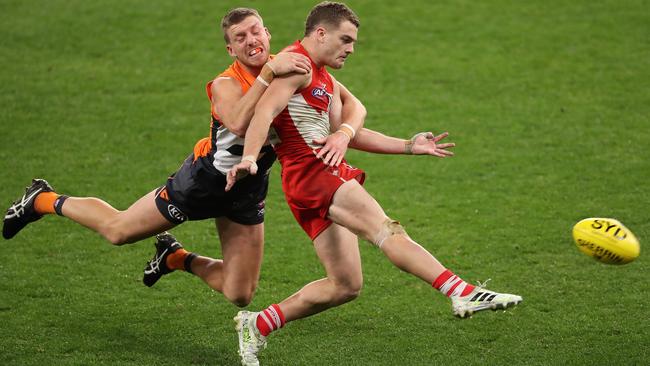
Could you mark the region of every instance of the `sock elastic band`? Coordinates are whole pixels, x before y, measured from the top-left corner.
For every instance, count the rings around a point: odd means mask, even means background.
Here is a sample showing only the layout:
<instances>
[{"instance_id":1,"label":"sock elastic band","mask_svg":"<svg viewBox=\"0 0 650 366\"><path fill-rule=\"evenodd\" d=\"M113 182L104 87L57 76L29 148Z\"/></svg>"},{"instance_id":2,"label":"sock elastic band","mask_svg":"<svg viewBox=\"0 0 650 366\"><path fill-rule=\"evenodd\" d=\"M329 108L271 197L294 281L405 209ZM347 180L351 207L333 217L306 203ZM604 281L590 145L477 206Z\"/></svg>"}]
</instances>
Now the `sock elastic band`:
<instances>
[{"instance_id":1,"label":"sock elastic band","mask_svg":"<svg viewBox=\"0 0 650 366\"><path fill-rule=\"evenodd\" d=\"M70 197L66 195L61 195L55 200L54 205L54 209L57 215L62 216L64 216L62 212L62 209L63 203Z\"/></svg>"},{"instance_id":2,"label":"sock elastic band","mask_svg":"<svg viewBox=\"0 0 650 366\"><path fill-rule=\"evenodd\" d=\"M192 270L191 269L191 264L193 260L197 257L197 254L195 253L191 252L185 257L184 262L184 267L186 272L189 273L193 274Z\"/></svg>"}]
</instances>

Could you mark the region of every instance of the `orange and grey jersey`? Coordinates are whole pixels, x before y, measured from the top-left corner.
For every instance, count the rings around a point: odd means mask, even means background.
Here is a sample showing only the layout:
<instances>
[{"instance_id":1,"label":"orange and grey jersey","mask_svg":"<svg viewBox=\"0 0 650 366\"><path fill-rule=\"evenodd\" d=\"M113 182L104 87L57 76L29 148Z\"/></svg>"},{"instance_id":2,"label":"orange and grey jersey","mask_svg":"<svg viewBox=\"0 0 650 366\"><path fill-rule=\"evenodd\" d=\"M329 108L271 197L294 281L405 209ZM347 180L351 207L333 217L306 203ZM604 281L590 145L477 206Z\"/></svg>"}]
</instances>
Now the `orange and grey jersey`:
<instances>
[{"instance_id":1,"label":"orange and grey jersey","mask_svg":"<svg viewBox=\"0 0 650 366\"><path fill-rule=\"evenodd\" d=\"M243 151L244 139L236 135L227 129L222 122L215 104L212 101L212 92L211 87L214 81L220 78L231 78L237 80L240 84L243 95L247 92L256 80L237 60L224 71L213 80L207 83L206 90L211 103L211 119L210 136L200 140L196 144L194 150L195 159L202 157L208 158L214 168L223 174L225 174L235 165L241 161ZM263 164L260 168L268 169L275 159L264 159L267 163ZM265 145L262 150L267 155L269 154L274 155L270 145Z\"/></svg>"}]
</instances>

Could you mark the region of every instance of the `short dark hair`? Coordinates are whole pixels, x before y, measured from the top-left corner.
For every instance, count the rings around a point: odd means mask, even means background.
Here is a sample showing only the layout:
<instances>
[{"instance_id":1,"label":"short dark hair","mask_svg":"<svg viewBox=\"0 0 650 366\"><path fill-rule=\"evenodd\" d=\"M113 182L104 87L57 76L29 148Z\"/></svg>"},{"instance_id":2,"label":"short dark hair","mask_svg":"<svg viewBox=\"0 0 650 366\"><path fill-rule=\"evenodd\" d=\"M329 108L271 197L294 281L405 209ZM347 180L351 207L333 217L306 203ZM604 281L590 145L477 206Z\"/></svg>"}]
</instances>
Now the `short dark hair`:
<instances>
[{"instance_id":1,"label":"short dark hair","mask_svg":"<svg viewBox=\"0 0 650 366\"><path fill-rule=\"evenodd\" d=\"M263 21L257 10L250 8L245 8L241 7L230 10L222 19L221 26L225 42L228 43L230 42L227 31L230 27L237 24L241 22L245 19L250 16L254 16Z\"/></svg>"},{"instance_id":2,"label":"short dark hair","mask_svg":"<svg viewBox=\"0 0 650 366\"><path fill-rule=\"evenodd\" d=\"M346 5L342 3L324 1L314 6L308 16L305 23L305 36L307 36L314 31L319 24L325 24L337 27L344 21L349 21L359 29L360 23L358 16Z\"/></svg>"}]
</instances>

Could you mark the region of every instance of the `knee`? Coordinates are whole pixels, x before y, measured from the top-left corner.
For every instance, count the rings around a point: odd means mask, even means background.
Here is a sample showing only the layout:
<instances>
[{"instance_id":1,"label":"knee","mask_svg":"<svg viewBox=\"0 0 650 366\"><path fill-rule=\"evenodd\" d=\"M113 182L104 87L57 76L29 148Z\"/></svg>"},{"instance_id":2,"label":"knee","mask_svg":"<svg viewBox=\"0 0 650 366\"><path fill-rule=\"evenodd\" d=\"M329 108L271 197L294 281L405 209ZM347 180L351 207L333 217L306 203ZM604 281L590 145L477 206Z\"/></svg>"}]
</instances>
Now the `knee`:
<instances>
[{"instance_id":1,"label":"knee","mask_svg":"<svg viewBox=\"0 0 650 366\"><path fill-rule=\"evenodd\" d=\"M367 233L365 239L369 241L377 247L381 248L384 242L389 238L396 235L401 235L408 236L406 232L399 222L392 219L386 217L382 223L378 231L374 233Z\"/></svg>"},{"instance_id":2,"label":"knee","mask_svg":"<svg viewBox=\"0 0 650 366\"><path fill-rule=\"evenodd\" d=\"M104 235L107 240L113 245L120 246L125 244L132 243L131 242L127 236L121 233L117 232L109 232Z\"/></svg>"},{"instance_id":3,"label":"knee","mask_svg":"<svg viewBox=\"0 0 650 366\"><path fill-rule=\"evenodd\" d=\"M118 220L114 220L105 225L102 231L102 235L112 244L118 246L134 242L122 224Z\"/></svg>"},{"instance_id":4,"label":"knee","mask_svg":"<svg viewBox=\"0 0 650 366\"><path fill-rule=\"evenodd\" d=\"M228 294L224 294L229 301L238 307L242 308L248 305L249 305L252 300L253 296L253 293L247 293L245 294L236 294L232 295Z\"/></svg>"},{"instance_id":5,"label":"knee","mask_svg":"<svg viewBox=\"0 0 650 366\"><path fill-rule=\"evenodd\" d=\"M360 295L361 289L346 289L346 290L340 293L339 302L342 303L346 303L354 300Z\"/></svg>"},{"instance_id":6,"label":"knee","mask_svg":"<svg viewBox=\"0 0 650 366\"><path fill-rule=\"evenodd\" d=\"M244 307L250 304L254 296L255 288L245 289L230 289L226 287L223 290L223 294L230 302L239 307Z\"/></svg>"},{"instance_id":7,"label":"knee","mask_svg":"<svg viewBox=\"0 0 650 366\"><path fill-rule=\"evenodd\" d=\"M336 293L337 303L341 304L349 302L355 299L360 295L363 283L362 280L351 282L345 284L337 285L336 289Z\"/></svg>"}]
</instances>

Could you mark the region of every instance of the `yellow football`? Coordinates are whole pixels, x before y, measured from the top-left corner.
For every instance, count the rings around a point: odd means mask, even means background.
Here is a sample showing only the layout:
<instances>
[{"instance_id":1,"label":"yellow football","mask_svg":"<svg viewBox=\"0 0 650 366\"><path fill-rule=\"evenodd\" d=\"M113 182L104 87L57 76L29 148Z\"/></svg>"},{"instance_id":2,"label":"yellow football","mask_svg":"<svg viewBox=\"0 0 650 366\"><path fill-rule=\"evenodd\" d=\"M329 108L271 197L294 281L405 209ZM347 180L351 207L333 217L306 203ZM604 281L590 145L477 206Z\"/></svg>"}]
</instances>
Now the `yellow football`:
<instances>
[{"instance_id":1,"label":"yellow football","mask_svg":"<svg viewBox=\"0 0 650 366\"><path fill-rule=\"evenodd\" d=\"M579 221L573 228L573 237L579 250L588 255L603 263L610 264L626 264L636 259L640 253L640 245L633 233L617 220L609 218L589 218Z\"/></svg>"}]
</instances>

